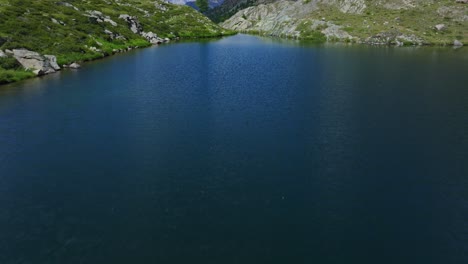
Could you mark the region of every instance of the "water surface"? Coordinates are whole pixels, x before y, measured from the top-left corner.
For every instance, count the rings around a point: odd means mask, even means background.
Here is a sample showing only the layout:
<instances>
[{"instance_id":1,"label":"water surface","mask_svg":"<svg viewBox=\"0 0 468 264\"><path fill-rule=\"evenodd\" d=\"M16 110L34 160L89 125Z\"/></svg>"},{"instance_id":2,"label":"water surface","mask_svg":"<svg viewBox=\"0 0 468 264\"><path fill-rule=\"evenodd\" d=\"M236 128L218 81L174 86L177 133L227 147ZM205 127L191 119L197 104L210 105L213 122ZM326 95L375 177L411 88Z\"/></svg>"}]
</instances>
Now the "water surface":
<instances>
[{"instance_id":1,"label":"water surface","mask_svg":"<svg viewBox=\"0 0 468 264\"><path fill-rule=\"evenodd\" d=\"M88 64L79 71L64 71L59 74L0 87L0 263L68 264L81 263L237 263L241 264L282 263L401 263L468 264L468 54L466 49L402 48L332 45L318 46L239 35L214 41L181 43L139 50Z\"/></svg>"}]
</instances>

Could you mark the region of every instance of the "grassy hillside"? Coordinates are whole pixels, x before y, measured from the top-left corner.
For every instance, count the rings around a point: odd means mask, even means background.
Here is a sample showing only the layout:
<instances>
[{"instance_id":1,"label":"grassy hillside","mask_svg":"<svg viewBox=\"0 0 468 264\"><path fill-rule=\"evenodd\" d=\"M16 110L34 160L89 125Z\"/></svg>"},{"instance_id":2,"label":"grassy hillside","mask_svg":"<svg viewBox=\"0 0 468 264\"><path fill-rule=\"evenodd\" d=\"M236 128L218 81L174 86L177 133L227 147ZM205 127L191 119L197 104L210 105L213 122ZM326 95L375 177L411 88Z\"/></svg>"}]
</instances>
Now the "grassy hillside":
<instances>
[{"instance_id":1,"label":"grassy hillside","mask_svg":"<svg viewBox=\"0 0 468 264\"><path fill-rule=\"evenodd\" d=\"M254 6L241 10L222 24L224 27L244 32L294 38L335 41L358 42L378 44L417 45L452 45L455 40L463 42L468 41L468 4L460 3L455 0L330 0L311 0L289 1L280 0L270 4Z\"/></svg>"},{"instance_id":2,"label":"grassy hillside","mask_svg":"<svg viewBox=\"0 0 468 264\"><path fill-rule=\"evenodd\" d=\"M367 8L361 13L344 13L332 5L321 5L318 11L310 14L309 19L320 19L324 17L328 20L336 24L343 26L343 29L351 35L359 39L365 39L370 36L384 32L400 32L407 35L414 35L422 39L424 43L435 45L451 45L455 39L463 41L468 39L468 20L467 5L463 4L457 4L454 0L422 1L415 1L415 7L411 8L405 8L399 4L403 1L395 0L387 0L385 5L375 3L371 1L367 1ZM439 31L434 27L439 24L443 24L445 28Z\"/></svg>"},{"instance_id":3,"label":"grassy hillside","mask_svg":"<svg viewBox=\"0 0 468 264\"><path fill-rule=\"evenodd\" d=\"M217 23L223 22L235 14L239 11L248 7L257 5L262 4L272 3L277 0L225 0L222 4L218 6L207 11L206 14L210 19Z\"/></svg>"},{"instance_id":4,"label":"grassy hillside","mask_svg":"<svg viewBox=\"0 0 468 264\"><path fill-rule=\"evenodd\" d=\"M143 31L156 33L160 38L188 38L213 37L233 33L223 29L190 7L170 4L159 0L127 0L123 1L111 0L66 0L62 2L55 0L0 0L0 50L23 48L45 54L56 55L59 65L66 64L77 61L85 61L103 57L111 54L118 50L130 48L149 46L149 41L140 35L131 31L128 22L118 17L123 14L137 17ZM24 71L11 57L0 58L0 83L6 83L29 77L34 74ZM101 13L104 20L93 17L93 10Z\"/></svg>"}]
</instances>

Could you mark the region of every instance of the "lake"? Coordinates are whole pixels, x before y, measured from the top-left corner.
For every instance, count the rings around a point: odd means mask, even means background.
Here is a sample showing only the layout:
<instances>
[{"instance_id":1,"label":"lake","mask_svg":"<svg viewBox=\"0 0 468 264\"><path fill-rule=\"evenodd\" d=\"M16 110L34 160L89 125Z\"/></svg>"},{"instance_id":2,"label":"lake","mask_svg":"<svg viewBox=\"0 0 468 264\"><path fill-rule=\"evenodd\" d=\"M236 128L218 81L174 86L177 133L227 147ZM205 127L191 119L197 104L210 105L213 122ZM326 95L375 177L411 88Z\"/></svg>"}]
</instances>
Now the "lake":
<instances>
[{"instance_id":1,"label":"lake","mask_svg":"<svg viewBox=\"0 0 468 264\"><path fill-rule=\"evenodd\" d=\"M0 87L0 263L66 264L83 263L217 263L259 264L264 263L396 263L455 264L468 262L468 49L371 47L333 44L319 45L241 35L221 39L178 43L138 50L86 64L78 71L67 70L57 74Z\"/></svg>"}]
</instances>

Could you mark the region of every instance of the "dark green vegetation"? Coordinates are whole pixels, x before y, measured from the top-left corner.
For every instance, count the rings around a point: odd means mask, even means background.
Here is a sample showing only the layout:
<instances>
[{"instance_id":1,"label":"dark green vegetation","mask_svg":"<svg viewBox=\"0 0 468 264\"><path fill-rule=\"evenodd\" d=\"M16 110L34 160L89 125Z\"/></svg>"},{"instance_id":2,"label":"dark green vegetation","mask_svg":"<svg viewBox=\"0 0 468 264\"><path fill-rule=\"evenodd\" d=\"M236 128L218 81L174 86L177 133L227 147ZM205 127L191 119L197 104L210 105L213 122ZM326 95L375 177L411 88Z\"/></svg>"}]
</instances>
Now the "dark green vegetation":
<instances>
[{"instance_id":1,"label":"dark green vegetation","mask_svg":"<svg viewBox=\"0 0 468 264\"><path fill-rule=\"evenodd\" d=\"M131 48L143 47L151 45L145 38L131 31L126 20L119 19L119 15L126 14L136 17L140 23L143 31L156 33L160 38L190 38L211 37L232 34L232 31L225 30L220 27L198 12L187 6L174 5L161 1L142 0L138 1L132 0L121 1L113 0L93 0L85 1L69 0L65 2L59 2L55 0L0 0L0 50L24 48L44 54L56 55L59 65L66 64L77 61L87 61L110 55L116 51ZM8 58L0 62L0 84L15 81L33 76L31 72L26 72L12 62L13 58ZM104 17L108 17L111 21L98 20L90 16L91 11L100 11Z\"/></svg>"},{"instance_id":2,"label":"dark green vegetation","mask_svg":"<svg viewBox=\"0 0 468 264\"><path fill-rule=\"evenodd\" d=\"M196 6L199 8L200 12L204 13L209 9L209 5L208 0L196 0Z\"/></svg>"},{"instance_id":3,"label":"dark green vegetation","mask_svg":"<svg viewBox=\"0 0 468 264\"><path fill-rule=\"evenodd\" d=\"M0 57L0 84L3 84L17 81L25 79L33 76L35 75L31 72L23 70L20 64L12 57Z\"/></svg>"}]
</instances>

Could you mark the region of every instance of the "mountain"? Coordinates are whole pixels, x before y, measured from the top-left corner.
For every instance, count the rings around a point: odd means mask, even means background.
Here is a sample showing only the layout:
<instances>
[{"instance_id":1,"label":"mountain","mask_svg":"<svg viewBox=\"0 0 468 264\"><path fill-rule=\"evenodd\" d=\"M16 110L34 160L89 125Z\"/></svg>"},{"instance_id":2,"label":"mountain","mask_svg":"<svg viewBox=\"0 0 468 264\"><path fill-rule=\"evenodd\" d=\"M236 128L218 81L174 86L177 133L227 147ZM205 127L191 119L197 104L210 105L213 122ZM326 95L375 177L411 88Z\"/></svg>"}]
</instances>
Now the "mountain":
<instances>
[{"instance_id":1,"label":"mountain","mask_svg":"<svg viewBox=\"0 0 468 264\"><path fill-rule=\"evenodd\" d=\"M377 44L414 45L436 44L441 45L459 45L464 41L468 41L468 0L462 0L309 0L291 1L282 0L260 5L258 1L247 2L254 5L241 10L220 25L226 28L244 32L291 38L308 39L319 41L339 41ZM217 8L219 11L227 2ZM230 12L225 11L220 17ZM244 2L240 0L236 3Z\"/></svg>"},{"instance_id":2,"label":"mountain","mask_svg":"<svg viewBox=\"0 0 468 264\"><path fill-rule=\"evenodd\" d=\"M224 21L235 14L240 10L244 9L251 6L255 6L261 4L266 4L274 2L278 0L225 0L222 4L208 11L206 14L210 19L217 23Z\"/></svg>"},{"instance_id":3,"label":"mountain","mask_svg":"<svg viewBox=\"0 0 468 264\"><path fill-rule=\"evenodd\" d=\"M187 5L189 6L197 9L195 2L195 0L169 0L170 3L180 5ZM210 8L214 8L222 4L224 0L208 0L208 3Z\"/></svg>"},{"instance_id":4,"label":"mountain","mask_svg":"<svg viewBox=\"0 0 468 264\"><path fill-rule=\"evenodd\" d=\"M172 4L159 0L90 0L84 1L68 0L64 1L50 0L0 0L0 83L12 82L32 76L34 71L38 74L50 73L60 69L63 65L100 58L131 49L169 41L178 38L209 37L218 36L232 33L215 24L209 19L190 7Z\"/></svg>"}]
</instances>

